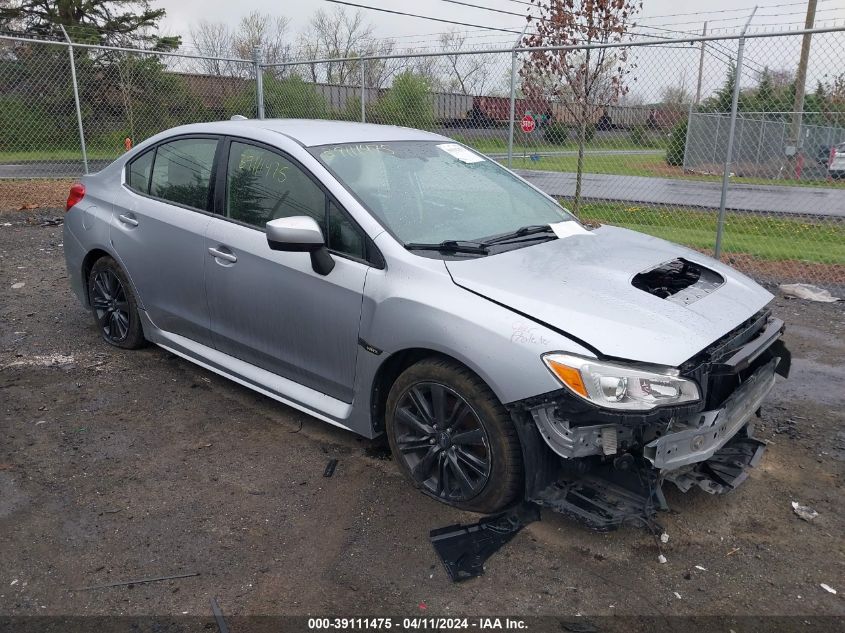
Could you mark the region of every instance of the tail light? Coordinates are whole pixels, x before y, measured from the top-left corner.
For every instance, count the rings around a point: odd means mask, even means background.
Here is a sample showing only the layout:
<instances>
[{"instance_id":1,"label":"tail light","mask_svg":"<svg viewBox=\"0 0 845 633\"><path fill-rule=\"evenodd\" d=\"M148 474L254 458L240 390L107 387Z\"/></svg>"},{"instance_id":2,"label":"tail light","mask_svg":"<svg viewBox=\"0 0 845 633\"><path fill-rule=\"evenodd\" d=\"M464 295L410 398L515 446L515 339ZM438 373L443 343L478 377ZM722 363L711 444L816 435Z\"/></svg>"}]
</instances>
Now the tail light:
<instances>
[{"instance_id":1,"label":"tail light","mask_svg":"<svg viewBox=\"0 0 845 633\"><path fill-rule=\"evenodd\" d=\"M85 186L81 183L75 183L70 189L66 204L66 211L69 211L71 208L82 200L85 194Z\"/></svg>"}]
</instances>

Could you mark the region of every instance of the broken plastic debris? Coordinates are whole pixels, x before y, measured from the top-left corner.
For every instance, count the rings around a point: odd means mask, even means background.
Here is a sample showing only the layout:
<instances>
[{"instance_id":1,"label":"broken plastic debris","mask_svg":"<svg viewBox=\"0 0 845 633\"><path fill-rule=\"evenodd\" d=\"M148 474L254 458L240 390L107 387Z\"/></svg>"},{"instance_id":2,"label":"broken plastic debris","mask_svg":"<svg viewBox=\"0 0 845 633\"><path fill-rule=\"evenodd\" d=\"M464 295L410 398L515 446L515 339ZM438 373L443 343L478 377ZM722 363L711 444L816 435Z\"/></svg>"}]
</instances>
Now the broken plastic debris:
<instances>
[{"instance_id":1,"label":"broken plastic debris","mask_svg":"<svg viewBox=\"0 0 845 633\"><path fill-rule=\"evenodd\" d=\"M832 296L828 290L809 284L797 283L795 284L781 284L779 287L784 296L820 302L833 303L842 299Z\"/></svg>"},{"instance_id":2,"label":"broken plastic debris","mask_svg":"<svg viewBox=\"0 0 845 633\"><path fill-rule=\"evenodd\" d=\"M657 559L659 563L663 564L667 563L667 559L662 553L658 555Z\"/></svg>"},{"instance_id":3,"label":"broken plastic debris","mask_svg":"<svg viewBox=\"0 0 845 633\"><path fill-rule=\"evenodd\" d=\"M677 599L682 599L681 595L676 591L675 590L674 594Z\"/></svg>"},{"instance_id":4,"label":"broken plastic debris","mask_svg":"<svg viewBox=\"0 0 845 633\"><path fill-rule=\"evenodd\" d=\"M799 516L802 519L809 522L816 518L818 516L818 512L811 508L807 506L802 505L795 501L791 501L791 505L795 514Z\"/></svg>"},{"instance_id":5,"label":"broken plastic debris","mask_svg":"<svg viewBox=\"0 0 845 633\"><path fill-rule=\"evenodd\" d=\"M668 533L664 532L660 535L660 542L664 544L668 543L669 539L669 537Z\"/></svg>"},{"instance_id":6,"label":"broken plastic debris","mask_svg":"<svg viewBox=\"0 0 845 633\"><path fill-rule=\"evenodd\" d=\"M700 565L695 565L695 568L702 571L707 571L707 569Z\"/></svg>"},{"instance_id":7,"label":"broken plastic debris","mask_svg":"<svg viewBox=\"0 0 845 633\"><path fill-rule=\"evenodd\" d=\"M12 290L13 289L19 289L25 286L25 282L17 282L11 285Z\"/></svg>"},{"instance_id":8,"label":"broken plastic debris","mask_svg":"<svg viewBox=\"0 0 845 633\"><path fill-rule=\"evenodd\" d=\"M824 583L821 583L820 586L826 591L836 596L837 592L834 588Z\"/></svg>"},{"instance_id":9,"label":"broken plastic debris","mask_svg":"<svg viewBox=\"0 0 845 633\"><path fill-rule=\"evenodd\" d=\"M338 459L330 459L327 464L324 470L323 477L329 478L333 475L338 464Z\"/></svg>"},{"instance_id":10,"label":"broken plastic debris","mask_svg":"<svg viewBox=\"0 0 845 633\"><path fill-rule=\"evenodd\" d=\"M429 534L432 545L442 561L451 580L457 582L476 577L483 573L486 560L514 537L525 525L541 519L538 506L526 503L501 514L483 518L478 523L470 525L455 525L433 530Z\"/></svg>"}]
</instances>

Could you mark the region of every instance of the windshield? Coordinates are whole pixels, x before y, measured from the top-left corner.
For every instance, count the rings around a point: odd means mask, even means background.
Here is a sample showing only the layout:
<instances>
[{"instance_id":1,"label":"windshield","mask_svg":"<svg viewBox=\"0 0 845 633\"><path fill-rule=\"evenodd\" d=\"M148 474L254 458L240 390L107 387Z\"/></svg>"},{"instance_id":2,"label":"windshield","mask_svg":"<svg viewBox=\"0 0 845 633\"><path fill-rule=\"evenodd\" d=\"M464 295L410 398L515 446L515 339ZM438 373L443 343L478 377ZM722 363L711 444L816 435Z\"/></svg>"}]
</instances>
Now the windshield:
<instances>
[{"instance_id":1,"label":"windshield","mask_svg":"<svg viewBox=\"0 0 845 633\"><path fill-rule=\"evenodd\" d=\"M346 144L311 148L311 152L328 167L349 190L396 236L405 243L438 243L451 240L475 241L517 230L521 227L573 221L573 217L559 205L538 192L494 162L456 143L435 141L406 141L366 144Z\"/></svg>"}]
</instances>

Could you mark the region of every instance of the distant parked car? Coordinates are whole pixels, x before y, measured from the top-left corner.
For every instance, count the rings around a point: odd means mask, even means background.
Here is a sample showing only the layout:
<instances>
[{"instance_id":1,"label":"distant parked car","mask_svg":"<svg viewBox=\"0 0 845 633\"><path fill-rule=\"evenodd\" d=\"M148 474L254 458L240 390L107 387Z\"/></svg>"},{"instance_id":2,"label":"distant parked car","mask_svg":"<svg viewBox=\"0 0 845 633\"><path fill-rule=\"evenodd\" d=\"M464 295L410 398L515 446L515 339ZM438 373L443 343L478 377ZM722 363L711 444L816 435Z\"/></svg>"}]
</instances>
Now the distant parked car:
<instances>
[{"instance_id":1,"label":"distant parked car","mask_svg":"<svg viewBox=\"0 0 845 633\"><path fill-rule=\"evenodd\" d=\"M748 277L692 249L615 226L585 227L555 200L494 161L443 136L405 128L333 121L241 120L183 126L147 139L100 172L71 187L64 227L64 248L70 283L107 343L130 350L148 341L241 384L337 426L372 438L386 434L399 469L424 494L462 509L489 513L525 499L584 520L598 530L647 522L657 509L668 509L660 487L668 480L684 491L697 486L712 494L728 492L741 483L766 446L752 435L752 419L780 375L789 372L789 354L780 338L785 324L770 313L771 294Z\"/></svg>"},{"instance_id":2,"label":"distant parked car","mask_svg":"<svg viewBox=\"0 0 845 633\"><path fill-rule=\"evenodd\" d=\"M833 155L831 159L828 168L829 175L834 179L840 179L845 178L845 143L840 143L839 145L835 146Z\"/></svg>"}]
</instances>

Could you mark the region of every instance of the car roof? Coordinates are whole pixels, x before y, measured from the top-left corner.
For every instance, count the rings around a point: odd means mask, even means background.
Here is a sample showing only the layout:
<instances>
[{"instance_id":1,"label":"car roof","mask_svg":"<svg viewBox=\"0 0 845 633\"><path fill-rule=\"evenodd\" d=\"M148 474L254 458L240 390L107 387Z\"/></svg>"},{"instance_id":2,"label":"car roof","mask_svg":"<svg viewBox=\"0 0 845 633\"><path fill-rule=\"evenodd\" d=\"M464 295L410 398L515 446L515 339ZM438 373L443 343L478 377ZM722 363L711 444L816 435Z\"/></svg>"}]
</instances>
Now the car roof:
<instances>
[{"instance_id":1,"label":"car roof","mask_svg":"<svg viewBox=\"0 0 845 633\"><path fill-rule=\"evenodd\" d=\"M252 128L280 133L307 147L330 144L351 143L365 143L395 141L441 141L449 139L440 135L416 129L397 126L342 121L299 119L243 119L202 124L206 132L232 133L232 129Z\"/></svg>"}]
</instances>

